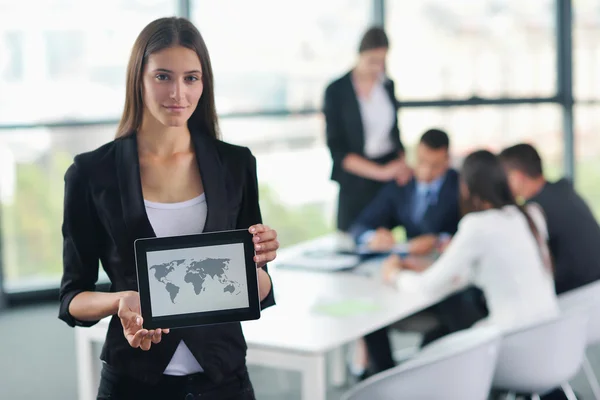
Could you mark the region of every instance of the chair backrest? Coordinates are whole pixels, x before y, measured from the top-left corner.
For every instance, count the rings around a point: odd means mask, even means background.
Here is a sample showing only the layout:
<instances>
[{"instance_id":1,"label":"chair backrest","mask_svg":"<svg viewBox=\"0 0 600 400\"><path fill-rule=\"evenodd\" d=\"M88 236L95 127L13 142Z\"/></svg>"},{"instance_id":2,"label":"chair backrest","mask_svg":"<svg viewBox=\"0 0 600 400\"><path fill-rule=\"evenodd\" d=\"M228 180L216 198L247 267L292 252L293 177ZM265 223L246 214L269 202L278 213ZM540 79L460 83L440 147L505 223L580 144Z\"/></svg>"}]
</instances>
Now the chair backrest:
<instances>
[{"instance_id":1,"label":"chair backrest","mask_svg":"<svg viewBox=\"0 0 600 400\"><path fill-rule=\"evenodd\" d=\"M560 386L574 377L579 370L585 353L589 315L587 309L580 307L572 309L553 319L505 334L501 345L493 383L494 388L510 391L542 394L551 389Z\"/></svg>"},{"instance_id":2,"label":"chair backrest","mask_svg":"<svg viewBox=\"0 0 600 400\"><path fill-rule=\"evenodd\" d=\"M566 312L574 307L585 306L589 307L590 318L588 325L588 336L587 340L588 344L592 344L600 342L600 318L597 317L600 315L600 281L597 281L561 294L558 297L560 309Z\"/></svg>"},{"instance_id":3,"label":"chair backrest","mask_svg":"<svg viewBox=\"0 0 600 400\"><path fill-rule=\"evenodd\" d=\"M487 398L489 393L501 338L497 329L480 327L458 332L447 336L426 347L411 360L392 369L376 375L353 388L342 397L345 400L432 400L446 398L459 398L463 400L479 400Z\"/></svg>"}]
</instances>

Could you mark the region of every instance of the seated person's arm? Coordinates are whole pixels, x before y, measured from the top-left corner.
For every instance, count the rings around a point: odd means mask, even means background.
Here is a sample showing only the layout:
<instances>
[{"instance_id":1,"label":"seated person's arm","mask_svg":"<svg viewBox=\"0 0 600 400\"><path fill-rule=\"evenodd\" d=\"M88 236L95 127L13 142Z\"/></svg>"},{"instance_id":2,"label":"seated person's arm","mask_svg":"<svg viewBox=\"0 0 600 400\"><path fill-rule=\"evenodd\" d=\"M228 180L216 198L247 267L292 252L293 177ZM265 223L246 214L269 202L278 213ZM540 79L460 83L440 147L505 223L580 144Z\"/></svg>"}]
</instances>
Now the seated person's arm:
<instances>
[{"instance_id":1,"label":"seated person's arm","mask_svg":"<svg viewBox=\"0 0 600 400\"><path fill-rule=\"evenodd\" d=\"M397 280L398 285L402 286L402 274L396 274L402 269L409 269L417 271L423 271L419 282L423 290L436 291L451 285L456 285L468 278L472 266L480 256L480 247L477 243L481 240L477 221L467 217L462 220L458 231L443 254L433 263L428 259L416 257L409 257L403 260L398 257L389 257L384 264L384 278Z\"/></svg>"},{"instance_id":2,"label":"seated person's arm","mask_svg":"<svg viewBox=\"0 0 600 400\"><path fill-rule=\"evenodd\" d=\"M382 188L374 198L361 213L350 229L350 233L357 244L367 244L373 242L377 244L387 244L385 248L379 248L376 250L390 250L394 243L389 244L389 239L393 237L390 230L397 226L401 226L402 222L397 219L397 207L400 207L401 197L401 191L395 183L390 183Z\"/></svg>"},{"instance_id":3,"label":"seated person's arm","mask_svg":"<svg viewBox=\"0 0 600 400\"><path fill-rule=\"evenodd\" d=\"M366 243L371 250L378 251L387 251L393 248L395 244L395 239L392 233L389 229L385 228L378 228L378 229L370 231L365 232L361 237L359 243Z\"/></svg>"},{"instance_id":4,"label":"seated person's arm","mask_svg":"<svg viewBox=\"0 0 600 400\"><path fill-rule=\"evenodd\" d=\"M438 236L435 234L424 234L409 240L409 251L411 255L425 255L431 253L435 248L438 241Z\"/></svg>"},{"instance_id":5,"label":"seated person's arm","mask_svg":"<svg viewBox=\"0 0 600 400\"><path fill-rule=\"evenodd\" d=\"M444 251L450 242L451 236L445 233L439 234L425 234L418 236L414 238L409 241L409 251L411 255L426 255L436 250L440 252L440 253Z\"/></svg>"}]
</instances>

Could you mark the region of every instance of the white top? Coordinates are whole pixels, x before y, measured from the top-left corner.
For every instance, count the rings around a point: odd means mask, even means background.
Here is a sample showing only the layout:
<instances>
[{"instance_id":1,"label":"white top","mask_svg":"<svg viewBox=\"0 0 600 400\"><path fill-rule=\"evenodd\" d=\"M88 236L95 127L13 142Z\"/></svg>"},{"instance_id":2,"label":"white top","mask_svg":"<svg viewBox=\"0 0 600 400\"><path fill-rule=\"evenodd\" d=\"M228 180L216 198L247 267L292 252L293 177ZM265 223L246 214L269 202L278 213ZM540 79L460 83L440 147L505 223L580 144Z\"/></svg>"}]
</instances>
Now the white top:
<instances>
[{"instance_id":1,"label":"white top","mask_svg":"<svg viewBox=\"0 0 600 400\"><path fill-rule=\"evenodd\" d=\"M202 195L187 201L175 203L158 203L145 200L146 212L149 220L157 237L172 236L202 233L205 225L207 213L207 206L204 193ZM163 374L181 376L204 371L182 339L179 344L170 362L166 368Z\"/></svg>"},{"instance_id":2,"label":"white top","mask_svg":"<svg viewBox=\"0 0 600 400\"><path fill-rule=\"evenodd\" d=\"M485 292L489 314L484 323L495 325L503 330L509 330L556 316L559 310L551 272L544 263L538 242L532 233L525 217L516 206L507 206L503 208L471 213L462 218L457 233L439 259L416 279L409 274L399 274L398 287L405 289L409 288L433 292L452 285L461 286L470 282L481 288ZM531 205L527 208L542 237L547 240L548 235L544 217L539 208ZM548 248L544 245L543 254L547 255Z\"/></svg>"},{"instance_id":3,"label":"white top","mask_svg":"<svg viewBox=\"0 0 600 400\"><path fill-rule=\"evenodd\" d=\"M394 145L391 139L390 133L393 127L396 116L396 109L389 96L384 86L384 78L381 78L374 86L368 98L362 98L357 95L364 133L364 153L369 158L377 158L386 155L393 151Z\"/></svg>"}]
</instances>

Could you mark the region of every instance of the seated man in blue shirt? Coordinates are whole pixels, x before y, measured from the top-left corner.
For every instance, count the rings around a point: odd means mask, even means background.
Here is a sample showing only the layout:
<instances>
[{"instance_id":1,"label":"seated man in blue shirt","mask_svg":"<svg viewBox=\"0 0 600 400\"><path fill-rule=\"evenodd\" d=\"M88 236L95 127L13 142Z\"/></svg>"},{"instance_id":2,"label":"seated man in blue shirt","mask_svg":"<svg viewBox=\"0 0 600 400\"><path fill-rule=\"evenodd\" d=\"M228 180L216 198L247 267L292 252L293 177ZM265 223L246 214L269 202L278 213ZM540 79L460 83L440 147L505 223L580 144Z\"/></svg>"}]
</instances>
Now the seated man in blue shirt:
<instances>
[{"instance_id":1,"label":"seated man in blue shirt","mask_svg":"<svg viewBox=\"0 0 600 400\"><path fill-rule=\"evenodd\" d=\"M417 158L413 179L403 186L393 182L385 186L359 216L349 231L357 243L366 245L373 250L380 251L390 250L396 243L391 230L400 226L405 228L411 254L425 254L431 252L438 241L440 234L453 235L456 231L460 215L458 173L450 168L449 139L445 132L434 128L424 133L417 148Z\"/></svg>"},{"instance_id":2,"label":"seated man in blue shirt","mask_svg":"<svg viewBox=\"0 0 600 400\"><path fill-rule=\"evenodd\" d=\"M394 182L386 185L360 215L350 229L350 233L358 244L366 245L374 251L388 251L396 244L391 230L400 226L405 228L408 244L408 249L411 254L424 255L432 252L446 237L455 234L461 215L459 200L459 177L457 172L450 168L449 139L446 133L436 128L423 133L417 148L416 161L413 179L405 185L400 185ZM438 321L438 327L433 331L426 333L422 343L424 345L446 334L467 328L486 315L487 311L481 290L471 287L449 297L429 309L435 316ZM388 335L388 327L365 336L372 372L377 373L395 366Z\"/></svg>"}]
</instances>

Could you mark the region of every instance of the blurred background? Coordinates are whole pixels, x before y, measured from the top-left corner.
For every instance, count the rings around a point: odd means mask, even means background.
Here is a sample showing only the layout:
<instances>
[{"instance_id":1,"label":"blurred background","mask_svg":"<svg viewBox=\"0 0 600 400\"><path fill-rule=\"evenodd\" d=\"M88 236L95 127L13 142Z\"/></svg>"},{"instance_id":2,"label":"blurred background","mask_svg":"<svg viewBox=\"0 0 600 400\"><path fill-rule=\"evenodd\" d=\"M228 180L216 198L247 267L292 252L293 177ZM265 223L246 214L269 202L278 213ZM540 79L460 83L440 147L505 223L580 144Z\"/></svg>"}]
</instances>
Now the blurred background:
<instances>
[{"instance_id":1,"label":"blurred background","mask_svg":"<svg viewBox=\"0 0 600 400\"><path fill-rule=\"evenodd\" d=\"M133 42L142 28L154 18L176 15L192 19L203 35L211 55L216 83L216 101L224 141L250 147L257 158L263 219L277 228L283 248L334 231L337 184L329 180L331 159L325 143L325 125L321 110L325 86L354 66L361 34L371 25L383 25L389 37L388 75L395 81L401 137L410 154L424 130L437 126L449 132L456 161L476 147L497 150L523 140L538 146L549 178L570 177L600 219L600 0L303 0L105 0L99 3L70 0L0 0L0 307L56 299L62 266L62 239L63 175L75 155L95 148L113 139L124 101L125 69ZM43 314L55 322L55 305Z\"/></svg>"},{"instance_id":2,"label":"blurred background","mask_svg":"<svg viewBox=\"0 0 600 400\"><path fill-rule=\"evenodd\" d=\"M89 3L72 0L0 0L0 261L2 276L0 290L10 299L56 290L61 269L61 237L63 174L75 154L92 149L112 139L122 109L126 63L136 34L152 19L170 15L187 16L199 27L209 47L216 79L216 101L224 140L250 147L258 159L262 209L266 221L276 221L282 244L289 245L333 231L337 185L329 180L330 158L324 142L324 121L320 111L325 85L352 67L361 34L372 24L384 25L391 43L388 65L389 75L395 80L402 140L410 147L428 127L438 126L449 131L456 158L476 147L498 149L518 141L530 141L539 147L551 178L570 176L598 216L600 212L600 117L600 0L419 0L331 0L327 1L233 0L110 0Z\"/></svg>"}]
</instances>

